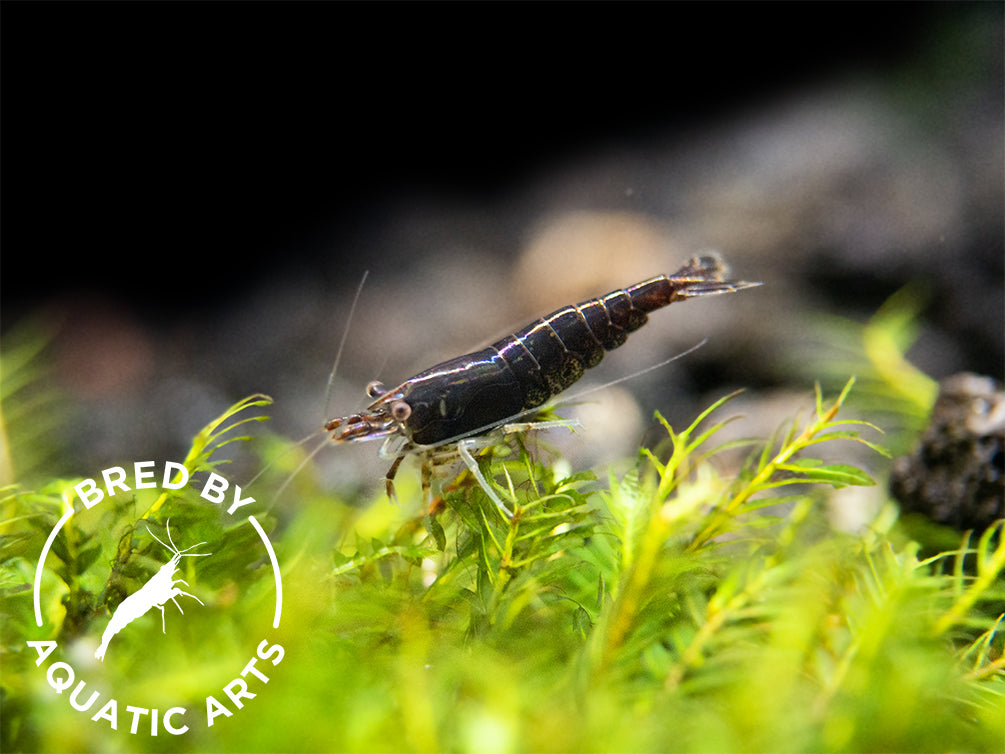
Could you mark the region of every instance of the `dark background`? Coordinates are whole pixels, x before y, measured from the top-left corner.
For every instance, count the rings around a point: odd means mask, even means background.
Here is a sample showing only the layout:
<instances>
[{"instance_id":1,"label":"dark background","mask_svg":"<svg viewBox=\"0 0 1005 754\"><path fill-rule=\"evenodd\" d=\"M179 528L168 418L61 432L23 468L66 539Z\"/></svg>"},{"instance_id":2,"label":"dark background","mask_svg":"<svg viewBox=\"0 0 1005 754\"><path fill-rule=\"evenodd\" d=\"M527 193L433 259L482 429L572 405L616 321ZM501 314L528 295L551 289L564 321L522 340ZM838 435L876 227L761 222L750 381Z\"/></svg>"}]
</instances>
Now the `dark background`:
<instances>
[{"instance_id":1,"label":"dark background","mask_svg":"<svg viewBox=\"0 0 1005 754\"><path fill-rule=\"evenodd\" d=\"M666 131L686 132L840 71L892 67L933 41L940 25L965 14L996 16L994 9L930 4L639 5L585 4L323 4L4 3L3 8L3 319L71 290L131 291L126 304L147 319L169 319L188 306L221 307L251 281L271 276L290 260L311 263L321 229L337 228L349 239L393 198L437 191L489 199L562 158L613 140L631 140ZM178 274L190 283L159 296L156 289ZM352 267L352 252L334 240L324 256L343 255Z\"/></svg>"},{"instance_id":2,"label":"dark background","mask_svg":"<svg viewBox=\"0 0 1005 754\"><path fill-rule=\"evenodd\" d=\"M724 251L742 276L770 283L743 303L719 305L708 326L714 340L676 381L679 419L727 387L776 388L787 383L772 353L789 346L817 309L863 320L904 284L920 278L931 286L918 364L937 378L961 369L1002 375L1001 4L611 4L33 3L0 3L2 140L2 327L5 337L25 322L43 320L53 333L55 372L75 404L66 467L77 474L128 454L175 456L207 418L253 390L277 397L276 428L298 436L317 426L324 383L354 289L365 269L372 273L360 308L387 320L360 324L351 334L346 378L359 382L348 395L337 387L341 407L354 410L362 383L376 375L391 382L523 321L525 308L495 315L480 284L505 301L521 295L520 281L500 278L518 265L531 227L552 210L629 211L660 221L686 222L721 173L749 171L746 197L778 198L761 219L765 228L790 227L782 245L746 236L729 205L713 205L703 232L683 235L699 244L732 242ZM819 201L795 179L782 195L740 156L768 166L815 159L789 143L794 101L811 110L835 90L849 102L881 102L908 137L905 152L873 145L875 159L833 179ZM940 196L917 202L943 159L958 171L957 202L945 229L927 227ZM667 188L664 196L604 193L621 180L619 171ZM927 230L921 235L889 230L889 206ZM600 166L564 179L571 166L606 160L615 178L589 182ZM667 356L646 344L637 347L632 368L644 368ZM918 163L921 177L886 183L885 176ZM778 156L744 143L777 140ZM527 305L535 317L565 301ZM827 230L845 211L850 232ZM672 271L680 254L645 275ZM556 260L559 271L581 263L571 258Z\"/></svg>"}]
</instances>

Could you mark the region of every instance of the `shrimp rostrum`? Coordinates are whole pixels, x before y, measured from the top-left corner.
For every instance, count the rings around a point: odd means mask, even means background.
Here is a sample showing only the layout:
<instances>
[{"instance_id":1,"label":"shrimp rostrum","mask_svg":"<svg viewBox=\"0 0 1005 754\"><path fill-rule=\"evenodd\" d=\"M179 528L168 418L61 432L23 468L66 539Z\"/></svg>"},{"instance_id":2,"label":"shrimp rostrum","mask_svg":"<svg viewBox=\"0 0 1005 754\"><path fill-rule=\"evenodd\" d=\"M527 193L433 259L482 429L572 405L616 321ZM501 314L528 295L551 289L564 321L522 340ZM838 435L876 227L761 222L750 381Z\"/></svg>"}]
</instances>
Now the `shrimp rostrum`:
<instances>
[{"instance_id":1,"label":"shrimp rostrum","mask_svg":"<svg viewBox=\"0 0 1005 754\"><path fill-rule=\"evenodd\" d=\"M566 424L561 422L517 422L580 379L586 370L600 364L605 352L623 345L629 334L646 324L649 313L677 301L701 296L739 291L760 284L726 280L726 267L717 255L694 257L673 275L663 275L582 303L565 306L480 351L445 361L417 374L390 390L377 381L367 385L367 394L375 400L359 413L329 421L325 426L335 444L384 439L380 455L395 459L385 478L388 495L393 497L393 478L406 455L418 455L422 460L422 485L427 496L433 467L459 457L500 511L509 519L513 515L481 474L473 453L496 443L506 433Z\"/></svg>"}]
</instances>

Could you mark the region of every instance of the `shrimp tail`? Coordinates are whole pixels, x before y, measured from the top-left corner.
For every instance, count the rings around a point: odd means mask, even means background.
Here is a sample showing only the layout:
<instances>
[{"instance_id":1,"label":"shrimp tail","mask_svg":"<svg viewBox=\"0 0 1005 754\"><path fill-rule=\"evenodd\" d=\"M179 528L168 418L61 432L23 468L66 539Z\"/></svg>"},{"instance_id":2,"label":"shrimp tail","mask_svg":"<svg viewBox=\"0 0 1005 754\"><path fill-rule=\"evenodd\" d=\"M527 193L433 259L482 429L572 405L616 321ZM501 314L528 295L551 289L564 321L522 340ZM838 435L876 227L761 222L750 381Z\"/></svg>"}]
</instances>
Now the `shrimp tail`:
<instances>
[{"instance_id":1,"label":"shrimp tail","mask_svg":"<svg viewBox=\"0 0 1005 754\"><path fill-rule=\"evenodd\" d=\"M729 273L729 268L717 253L707 253L702 256L693 258L673 275L667 276L677 287L676 299L684 299L697 296L733 292L761 285L759 282L731 281L725 279Z\"/></svg>"}]
</instances>

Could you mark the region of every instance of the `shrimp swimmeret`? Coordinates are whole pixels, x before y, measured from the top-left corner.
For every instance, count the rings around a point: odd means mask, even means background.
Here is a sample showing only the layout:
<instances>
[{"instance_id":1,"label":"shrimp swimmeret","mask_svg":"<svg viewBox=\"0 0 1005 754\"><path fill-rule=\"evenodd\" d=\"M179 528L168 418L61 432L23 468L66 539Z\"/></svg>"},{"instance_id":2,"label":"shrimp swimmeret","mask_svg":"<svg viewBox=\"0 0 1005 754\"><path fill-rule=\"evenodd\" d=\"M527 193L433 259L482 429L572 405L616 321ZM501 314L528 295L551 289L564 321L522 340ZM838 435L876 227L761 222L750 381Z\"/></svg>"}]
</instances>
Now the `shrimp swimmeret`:
<instances>
[{"instance_id":1,"label":"shrimp swimmeret","mask_svg":"<svg viewBox=\"0 0 1005 754\"><path fill-rule=\"evenodd\" d=\"M167 549L173 553L171 559L137 591L126 597L113 613L111 619L102 636L102 641L95 653L96 659L103 660L110 640L127 625L145 614L153 607L160 609L162 616L162 632L166 633L164 606L169 599L173 602L183 615L184 612L175 598L180 595L190 596L198 602L205 605L198 597L177 587L179 583L189 585L182 579L173 579L178 569L181 557L204 557L212 553L186 554L190 550L207 543L201 542L183 550L177 549L172 540L168 520L167 527L167 534L170 545L166 544L158 538L148 529L148 533Z\"/></svg>"}]
</instances>

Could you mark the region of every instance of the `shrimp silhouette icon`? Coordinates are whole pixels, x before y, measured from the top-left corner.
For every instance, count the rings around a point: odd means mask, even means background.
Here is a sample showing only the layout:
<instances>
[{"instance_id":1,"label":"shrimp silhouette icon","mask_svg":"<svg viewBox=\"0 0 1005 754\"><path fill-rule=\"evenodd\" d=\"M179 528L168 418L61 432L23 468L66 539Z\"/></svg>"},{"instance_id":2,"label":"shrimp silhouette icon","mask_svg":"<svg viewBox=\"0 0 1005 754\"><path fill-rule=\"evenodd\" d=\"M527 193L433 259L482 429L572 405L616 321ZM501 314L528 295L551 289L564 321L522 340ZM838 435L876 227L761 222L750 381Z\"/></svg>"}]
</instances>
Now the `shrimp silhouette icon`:
<instances>
[{"instance_id":1,"label":"shrimp silhouette icon","mask_svg":"<svg viewBox=\"0 0 1005 754\"><path fill-rule=\"evenodd\" d=\"M112 638L132 622L156 607L162 612L162 632L166 634L165 612L164 606L168 600L172 601L182 614L185 614L176 598L181 595L190 596L202 605L205 605L198 597L179 588L178 584L189 585L184 579L174 579L182 557L206 557L213 553L188 553L193 549L207 542L200 542L181 551L174 543L170 531L170 520L167 520L167 537L170 544L166 544L147 528L151 536L172 553L170 560L165 564L137 591L125 598L114 611L108 625L103 633L101 642L95 653L95 658L102 662Z\"/></svg>"}]
</instances>

